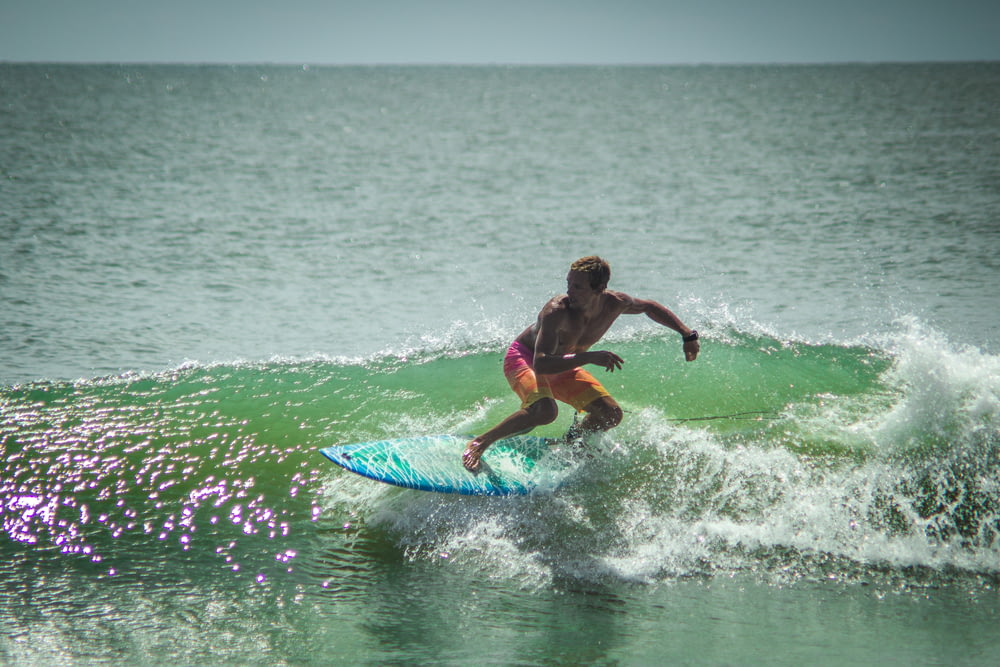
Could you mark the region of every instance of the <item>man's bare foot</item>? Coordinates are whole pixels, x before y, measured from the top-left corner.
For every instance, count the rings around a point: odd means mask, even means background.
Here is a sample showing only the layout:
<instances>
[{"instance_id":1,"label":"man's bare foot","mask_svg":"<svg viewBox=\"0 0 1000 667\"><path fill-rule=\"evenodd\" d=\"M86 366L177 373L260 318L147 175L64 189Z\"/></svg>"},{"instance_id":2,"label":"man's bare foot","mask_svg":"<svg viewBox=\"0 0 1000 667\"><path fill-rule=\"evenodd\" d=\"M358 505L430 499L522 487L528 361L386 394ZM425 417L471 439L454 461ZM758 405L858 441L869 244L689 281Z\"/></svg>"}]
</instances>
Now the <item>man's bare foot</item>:
<instances>
[{"instance_id":1,"label":"man's bare foot","mask_svg":"<svg viewBox=\"0 0 1000 667\"><path fill-rule=\"evenodd\" d=\"M472 473L478 474L480 466L480 459L487 446L480 443L477 439L473 439L468 444L462 455L463 466Z\"/></svg>"}]
</instances>

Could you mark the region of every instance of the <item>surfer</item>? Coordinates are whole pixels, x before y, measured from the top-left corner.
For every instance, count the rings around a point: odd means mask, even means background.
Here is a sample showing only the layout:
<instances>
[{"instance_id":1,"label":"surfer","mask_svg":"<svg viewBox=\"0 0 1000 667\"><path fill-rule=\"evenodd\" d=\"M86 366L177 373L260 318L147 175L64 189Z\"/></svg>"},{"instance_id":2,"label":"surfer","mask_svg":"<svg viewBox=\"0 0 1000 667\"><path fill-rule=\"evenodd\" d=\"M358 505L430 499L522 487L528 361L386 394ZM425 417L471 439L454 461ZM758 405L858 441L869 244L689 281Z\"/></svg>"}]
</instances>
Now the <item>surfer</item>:
<instances>
[{"instance_id":1,"label":"surfer","mask_svg":"<svg viewBox=\"0 0 1000 667\"><path fill-rule=\"evenodd\" d=\"M507 351L503 366L505 376L522 403L520 408L491 429L470 441L462 455L463 465L472 472L478 472L482 455L489 446L502 438L526 432L555 420L558 413L556 399L588 414L579 425L579 434L607 430L618 425L623 417L622 409L596 378L581 367L588 364L599 366L610 372L621 368L625 360L611 351L590 351L621 314L644 314L654 321L681 334L686 361L695 361L700 349L697 331L687 328L674 313L655 301L640 299L606 288L610 278L610 265L598 256L587 256L572 263L567 278L567 291L547 302L538 315L537 320L518 336Z\"/></svg>"}]
</instances>

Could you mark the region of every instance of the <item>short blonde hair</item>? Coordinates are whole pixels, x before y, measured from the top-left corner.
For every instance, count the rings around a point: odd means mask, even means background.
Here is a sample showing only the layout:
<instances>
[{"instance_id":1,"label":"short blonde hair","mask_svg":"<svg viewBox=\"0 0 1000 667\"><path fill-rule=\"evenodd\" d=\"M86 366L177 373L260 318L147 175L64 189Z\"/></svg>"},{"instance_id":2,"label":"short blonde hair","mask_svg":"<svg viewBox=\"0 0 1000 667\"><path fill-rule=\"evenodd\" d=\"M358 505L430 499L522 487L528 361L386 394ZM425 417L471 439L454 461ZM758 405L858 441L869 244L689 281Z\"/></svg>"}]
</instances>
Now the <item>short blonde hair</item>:
<instances>
[{"instance_id":1,"label":"short blonde hair","mask_svg":"<svg viewBox=\"0 0 1000 667\"><path fill-rule=\"evenodd\" d=\"M569 270L588 274L591 287L596 290L606 287L610 279L611 270L608 262L596 255L581 258L577 260L571 265Z\"/></svg>"}]
</instances>

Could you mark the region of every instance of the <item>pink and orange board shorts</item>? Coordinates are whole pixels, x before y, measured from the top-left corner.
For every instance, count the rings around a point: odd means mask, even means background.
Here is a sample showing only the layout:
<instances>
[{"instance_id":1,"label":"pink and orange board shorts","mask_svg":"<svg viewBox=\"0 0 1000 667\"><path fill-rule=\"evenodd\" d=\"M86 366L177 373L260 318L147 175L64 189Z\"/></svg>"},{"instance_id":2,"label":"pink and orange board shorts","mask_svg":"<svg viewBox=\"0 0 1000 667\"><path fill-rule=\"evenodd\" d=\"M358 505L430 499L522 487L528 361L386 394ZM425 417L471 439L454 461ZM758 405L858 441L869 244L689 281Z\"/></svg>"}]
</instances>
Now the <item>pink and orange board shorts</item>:
<instances>
[{"instance_id":1,"label":"pink and orange board shorts","mask_svg":"<svg viewBox=\"0 0 1000 667\"><path fill-rule=\"evenodd\" d=\"M580 412L596 399L611 395L592 374L581 368L575 368L555 375L544 375L536 374L533 368L533 351L516 340L508 349L503 366L504 374L513 390L522 399L522 408L526 408L542 398L553 398L568 404Z\"/></svg>"}]
</instances>

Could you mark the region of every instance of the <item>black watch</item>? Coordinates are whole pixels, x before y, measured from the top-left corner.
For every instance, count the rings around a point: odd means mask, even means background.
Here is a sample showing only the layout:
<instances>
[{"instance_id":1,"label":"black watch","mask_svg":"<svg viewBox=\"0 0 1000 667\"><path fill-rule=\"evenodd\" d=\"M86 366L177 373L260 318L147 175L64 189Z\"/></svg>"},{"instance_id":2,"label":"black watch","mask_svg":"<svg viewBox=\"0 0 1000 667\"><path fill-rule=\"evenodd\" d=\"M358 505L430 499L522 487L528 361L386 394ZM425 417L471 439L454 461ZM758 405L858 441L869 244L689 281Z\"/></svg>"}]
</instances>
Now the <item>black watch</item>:
<instances>
[{"instance_id":1,"label":"black watch","mask_svg":"<svg viewBox=\"0 0 1000 667\"><path fill-rule=\"evenodd\" d=\"M682 337L683 342L686 343L695 341L699 340L699 335L697 330L692 330L690 334Z\"/></svg>"}]
</instances>

